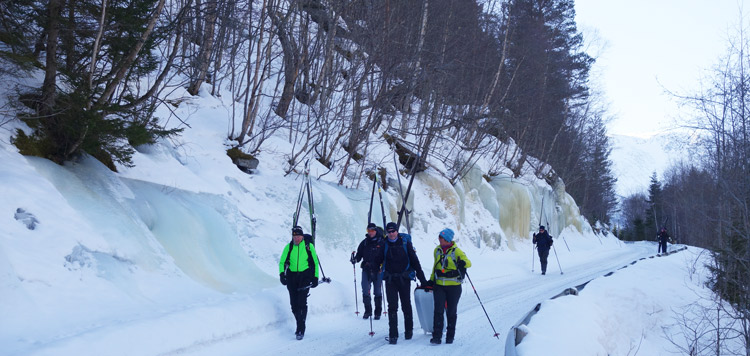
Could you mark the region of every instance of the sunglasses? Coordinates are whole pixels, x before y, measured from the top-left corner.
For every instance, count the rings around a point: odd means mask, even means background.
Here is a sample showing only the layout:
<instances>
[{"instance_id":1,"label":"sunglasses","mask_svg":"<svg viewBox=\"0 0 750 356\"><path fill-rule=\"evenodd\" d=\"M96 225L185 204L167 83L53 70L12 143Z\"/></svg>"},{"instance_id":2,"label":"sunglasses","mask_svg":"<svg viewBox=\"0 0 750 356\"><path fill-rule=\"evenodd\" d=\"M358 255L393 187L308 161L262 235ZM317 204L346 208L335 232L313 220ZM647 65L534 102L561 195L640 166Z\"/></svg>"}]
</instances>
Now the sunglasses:
<instances>
[{"instance_id":1,"label":"sunglasses","mask_svg":"<svg viewBox=\"0 0 750 356\"><path fill-rule=\"evenodd\" d=\"M387 230L387 233L393 233L397 232L397 230Z\"/></svg>"}]
</instances>

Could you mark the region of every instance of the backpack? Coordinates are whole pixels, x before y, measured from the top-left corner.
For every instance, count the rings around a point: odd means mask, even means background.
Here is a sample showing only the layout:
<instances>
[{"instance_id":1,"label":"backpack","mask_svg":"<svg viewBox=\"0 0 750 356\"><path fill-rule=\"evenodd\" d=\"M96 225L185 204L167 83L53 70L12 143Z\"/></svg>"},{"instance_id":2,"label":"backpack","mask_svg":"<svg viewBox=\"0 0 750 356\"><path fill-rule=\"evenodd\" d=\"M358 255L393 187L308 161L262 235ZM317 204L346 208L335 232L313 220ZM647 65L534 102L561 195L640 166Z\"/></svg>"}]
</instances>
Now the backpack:
<instances>
[{"instance_id":1,"label":"backpack","mask_svg":"<svg viewBox=\"0 0 750 356\"><path fill-rule=\"evenodd\" d=\"M433 266L433 270L436 277L441 277L456 278L457 276L457 281L463 283L463 278L464 280L466 270L459 268L457 264L456 251L457 247L450 247L450 253L446 254L441 253L440 247L435 248L434 257L436 261ZM456 266L456 270L451 273L446 273L442 270L442 266L444 261L449 258L452 260ZM437 274L440 272L440 275Z\"/></svg>"},{"instance_id":2,"label":"backpack","mask_svg":"<svg viewBox=\"0 0 750 356\"><path fill-rule=\"evenodd\" d=\"M314 260L312 254L310 248L311 245L314 245L313 238L310 234L304 234L304 240L308 257L308 265L312 270L314 274L315 268ZM284 266L286 271L290 265L290 257L293 246L293 241L290 241L288 248L288 251Z\"/></svg>"},{"instance_id":3,"label":"backpack","mask_svg":"<svg viewBox=\"0 0 750 356\"><path fill-rule=\"evenodd\" d=\"M411 235L406 233L399 233L399 237L401 237L403 241L402 244L407 257L407 264L406 268L403 272L408 272L408 277L412 280L416 280L416 271L410 266L410 262L408 250L407 245L412 241ZM386 239L384 251L384 256L382 268L383 273L385 272L385 268L387 257L388 246L387 237Z\"/></svg>"}]
</instances>

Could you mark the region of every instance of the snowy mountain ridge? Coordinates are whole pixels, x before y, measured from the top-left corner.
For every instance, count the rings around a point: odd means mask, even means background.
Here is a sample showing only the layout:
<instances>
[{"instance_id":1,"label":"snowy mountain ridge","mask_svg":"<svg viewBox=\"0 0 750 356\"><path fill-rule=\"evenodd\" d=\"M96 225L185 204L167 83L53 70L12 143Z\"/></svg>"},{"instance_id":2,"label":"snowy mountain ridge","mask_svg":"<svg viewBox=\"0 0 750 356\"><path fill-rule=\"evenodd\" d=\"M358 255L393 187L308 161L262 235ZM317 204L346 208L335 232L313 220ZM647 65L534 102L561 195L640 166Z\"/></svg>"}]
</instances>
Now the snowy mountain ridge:
<instances>
[{"instance_id":1,"label":"snowy mountain ridge","mask_svg":"<svg viewBox=\"0 0 750 356\"><path fill-rule=\"evenodd\" d=\"M651 176L655 171L659 180L663 180L664 172L672 165L684 161L694 160L700 155L688 135L677 133L670 134L658 134L646 138L622 135L610 135L612 150L610 157L613 175L617 178L616 191L621 198L637 193L647 191Z\"/></svg>"}]
</instances>

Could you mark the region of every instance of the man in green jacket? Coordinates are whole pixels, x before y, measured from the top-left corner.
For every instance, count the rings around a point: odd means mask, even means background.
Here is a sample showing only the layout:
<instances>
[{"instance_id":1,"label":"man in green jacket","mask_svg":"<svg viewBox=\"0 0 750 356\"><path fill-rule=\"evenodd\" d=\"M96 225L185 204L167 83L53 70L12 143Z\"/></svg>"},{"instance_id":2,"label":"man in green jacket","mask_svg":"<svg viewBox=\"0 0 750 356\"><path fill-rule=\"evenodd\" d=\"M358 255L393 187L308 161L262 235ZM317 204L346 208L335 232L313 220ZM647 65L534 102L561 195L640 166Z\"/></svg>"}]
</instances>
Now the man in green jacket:
<instances>
[{"instance_id":1,"label":"man in green jacket","mask_svg":"<svg viewBox=\"0 0 750 356\"><path fill-rule=\"evenodd\" d=\"M433 285L434 310L433 321L433 331L430 343L435 344L441 344L444 319L442 311L447 310L446 344L452 344L454 339L457 316L457 306L462 290L461 286L466 268L470 267L471 263L462 250L458 248L453 240L454 236L453 230L446 228L439 233L439 244L435 249L433 253L435 260L428 285Z\"/></svg>"},{"instance_id":2,"label":"man in green jacket","mask_svg":"<svg viewBox=\"0 0 750 356\"><path fill-rule=\"evenodd\" d=\"M314 246L310 235L305 235L301 227L295 226L292 231L292 242L286 245L281 255L279 266L281 284L286 285L289 292L291 308L296 320L296 328L295 335L297 340L301 340L304 336L307 311L307 300L309 289L317 287L318 283L318 260Z\"/></svg>"}]
</instances>

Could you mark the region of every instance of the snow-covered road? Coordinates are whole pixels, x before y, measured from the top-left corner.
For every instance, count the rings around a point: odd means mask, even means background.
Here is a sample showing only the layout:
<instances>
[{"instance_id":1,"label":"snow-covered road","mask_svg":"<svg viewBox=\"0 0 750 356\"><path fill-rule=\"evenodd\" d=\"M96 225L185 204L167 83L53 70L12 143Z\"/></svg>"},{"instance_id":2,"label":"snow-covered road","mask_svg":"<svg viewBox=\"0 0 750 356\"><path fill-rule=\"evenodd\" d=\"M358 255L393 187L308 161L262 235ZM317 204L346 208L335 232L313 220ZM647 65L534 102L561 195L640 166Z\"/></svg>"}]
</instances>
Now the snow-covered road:
<instances>
[{"instance_id":1,"label":"snow-covered road","mask_svg":"<svg viewBox=\"0 0 750 356\"><path fill-rule=\"evenodd\" d=\"M399 354L422 355L454 354L459 350L464 354L504 354L506 336L511 327L529 312L538 303L564 290L616 270L637 260L654 254L653 247L647 244L629 245L621 249L606 251L589 260L563 268L564 273L560 274L554 255L550 255L550 263L547 276L529 273L525 278L500 273L496 276L472 280L499 336L495 339L492 328L470 284L465 283L459 307L459 314L456 337L453 345L430 346L429 337L420 330L418 319L415 314L415 334L412 340L403 340L403 320L399 311L399 321L401 336L397 346L390 345L383 339L388 333L387 318L373 322L374 337L369 336L370 326L369 322L358 317L352 312L319 313L308 316L307 330L304 341L294 340L292 321L232 335L222 335L192 342L163 355L350 355L395 352ZM316 299L314 290L309 303L314 304ZM292 320L291 312L288 319Z\"/></svg>"}]
</instances>

